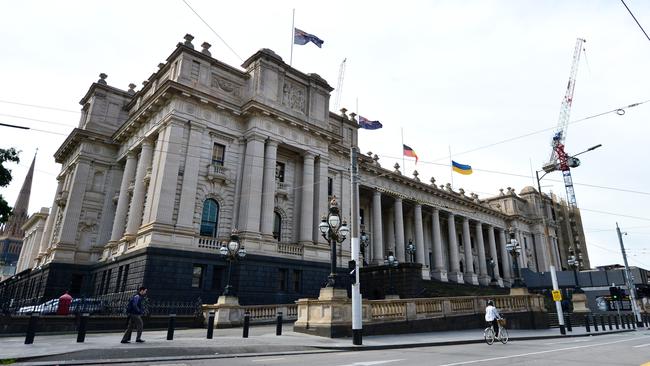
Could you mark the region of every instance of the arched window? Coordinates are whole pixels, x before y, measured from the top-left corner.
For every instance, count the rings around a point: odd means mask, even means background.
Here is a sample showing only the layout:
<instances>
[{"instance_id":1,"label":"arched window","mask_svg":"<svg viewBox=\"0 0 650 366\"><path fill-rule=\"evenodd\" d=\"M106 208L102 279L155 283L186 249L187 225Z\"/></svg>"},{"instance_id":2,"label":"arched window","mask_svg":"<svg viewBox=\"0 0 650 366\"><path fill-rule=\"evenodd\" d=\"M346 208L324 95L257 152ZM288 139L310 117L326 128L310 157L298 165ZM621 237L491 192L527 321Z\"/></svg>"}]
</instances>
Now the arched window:
<instances>
[{"instance_id":1,"label":"arched window","mask_svg":"<svg viewBox=\"0 0 650 366\"><path fill-rule=\"evenodd\" d=\"M217 202L213 199L207 199L204 201L203 208L200 230L200 235L203 236L216 237L217 235L219 212L219 206Z\"/></svg>"},{"instance_id":2,"label":"arched window","mask_svg":"<svg viewBox=\"0 0 650 366\"><path fill-rule=\"evenodd\" d=\"M281 241L282 229L282 219L281 215L277 212L275 212L274 215L274 222L273 237L279 242Z\"/></svg>"}]
</instances>

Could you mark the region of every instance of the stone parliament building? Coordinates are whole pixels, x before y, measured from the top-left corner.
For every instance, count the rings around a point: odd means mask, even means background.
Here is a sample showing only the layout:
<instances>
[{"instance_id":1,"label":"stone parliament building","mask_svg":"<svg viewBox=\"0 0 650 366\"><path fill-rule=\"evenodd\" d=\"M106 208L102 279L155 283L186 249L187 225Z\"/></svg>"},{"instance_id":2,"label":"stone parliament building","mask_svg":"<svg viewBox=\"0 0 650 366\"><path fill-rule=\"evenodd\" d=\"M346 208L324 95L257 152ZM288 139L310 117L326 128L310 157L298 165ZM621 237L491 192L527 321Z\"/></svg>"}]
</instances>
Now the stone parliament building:
<instances>
[{"instance_id":1,"label":"stone parliament building","mask_svg":"<svg viewBox=\"0 0 650 366\"><path fill-rule=\"evenodd\" d=\"M132 83L127 91L108 85L104 73L81 99L82 113L78 127L73 130L54 155L61 168L52 208L39 213L38 228L23 228L37 237L22 254L16 274L0 284L2 298L54 298L67 289L76 296L92 296L133 291L144 284L153 298L214 302L225 286L227 263L218 250L236 228L248 255L234 267L232 282L242 304L287 303L306 297L315 297L329 275L329 247L317 229L321 216L327 213L329 200L336 195L344 218L350 219L350 149L357 145L358 125L352 114L329 112L331 86L317 74L306 74L288 65L270 49L262 49L247 59L239 70L212 57L206 42L197 51L189 34L136 92ZM382 167L377 156L370 153L360 156L360 210L362 229L370 235L365 257L368 266L382 266L390 250L400 263L413 262L420 265L422 279L485 286L510 287L515 273L506 246L512 235L521 244L520 267L539 272L547 271L550 265L565 269L568 255L580 250L584 269L590 267L579 213L560 200L527 187L518 194L511 188L485 200L447 185L421 181L416 172L410 177L398 167ZM337 249L342 273L350 257L349 238ZM410 241L417 247L412 259L404 249Z\"/></svg>"}]
</instances>

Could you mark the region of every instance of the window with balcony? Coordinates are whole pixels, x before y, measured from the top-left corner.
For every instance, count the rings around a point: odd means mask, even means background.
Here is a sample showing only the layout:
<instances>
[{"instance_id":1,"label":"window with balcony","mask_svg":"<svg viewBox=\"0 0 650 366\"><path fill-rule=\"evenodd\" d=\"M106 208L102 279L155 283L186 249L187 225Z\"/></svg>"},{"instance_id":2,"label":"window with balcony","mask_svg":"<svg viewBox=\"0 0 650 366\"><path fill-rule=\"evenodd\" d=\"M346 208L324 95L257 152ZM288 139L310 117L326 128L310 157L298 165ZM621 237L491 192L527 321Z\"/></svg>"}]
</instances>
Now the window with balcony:
<instances>
[{"instance_id":1,"label":"window with balcony","mask_svg":"<svg viewBox=\"0 0 650 366\"><path fill-rule=\"evenodd\" d=\"M281 182L282 183L284 182L285 174L285 164L281 162L276 162L276 169L275 178L277 182Z\"/></svg>"},{"instance_id":2,"label":"window with balcony","mask_svg":"<svg viewBox=\"0 0 650 366\"><path fill-rule=\"evenodd\" d=\"M225 153L225 146L221 144L217 143L214 143L213 148L212 159L212 163L213 165L222 166L224 165Z\"/></svg>"},{"instance_id":3,"label":"window with balcony","mask_svg":"<svg viewBox=\"0 0 650 366\"><path fill-rule=\"evenodd\" d=\"M206 199L204 202L203 207L200 230L200 236L216 237L217 235L219 212L219 206L217 202L213 199Z\"/></svg>"}]
</instances>

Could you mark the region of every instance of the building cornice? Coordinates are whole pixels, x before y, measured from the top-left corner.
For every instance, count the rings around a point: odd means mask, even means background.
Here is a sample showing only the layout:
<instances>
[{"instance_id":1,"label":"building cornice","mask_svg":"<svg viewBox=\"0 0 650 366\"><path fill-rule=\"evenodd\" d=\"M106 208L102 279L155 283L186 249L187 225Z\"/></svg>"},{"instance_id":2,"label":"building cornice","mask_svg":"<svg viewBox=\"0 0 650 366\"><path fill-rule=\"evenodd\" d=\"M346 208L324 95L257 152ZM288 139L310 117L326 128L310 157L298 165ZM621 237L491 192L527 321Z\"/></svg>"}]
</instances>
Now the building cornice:
<instances>
[{"instance_id":1,"label":"building cornice","mask_svg":"<svg viewBox=\"0 0 650 366\"><path fill-rule=\"evenodd\" d=\"M55 162L58 163L63 164L65 160L68 156L79 144L85 140L99 141L106 144L113 145L114 144L110 137L99 133L78 128L74 128L72 131L54 154Z\"/></svg>"}]
</instances>

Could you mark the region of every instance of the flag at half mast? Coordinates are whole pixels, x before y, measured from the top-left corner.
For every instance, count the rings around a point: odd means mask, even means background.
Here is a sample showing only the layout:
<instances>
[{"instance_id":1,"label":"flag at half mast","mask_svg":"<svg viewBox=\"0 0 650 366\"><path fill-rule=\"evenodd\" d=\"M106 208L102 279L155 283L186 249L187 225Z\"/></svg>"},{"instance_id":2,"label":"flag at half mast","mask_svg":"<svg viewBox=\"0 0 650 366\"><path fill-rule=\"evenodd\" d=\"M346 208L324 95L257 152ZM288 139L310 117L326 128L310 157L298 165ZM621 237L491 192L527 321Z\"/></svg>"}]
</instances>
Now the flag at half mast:
<instances>
[{"instance_id":1,"label":"flag at half mast","mask_svg":"<svg viewBox=\"0 0 650 366\"><path fill-rule=\"evenodd\" d=\"M304 45L310 42L314 43L317 47L322 48L324 41L318 37L312 34L303 31L297 28L294 28L294 44L300 45Z\"/></svg>"},{"instance_id":2,"label":"flag at half mast","mask_svg":"<svg viewBox=\"0 0 650 366\"><path fill-rule=\"evenodd\" d=\"M416 165L418 161L418 157L414 150L410 147L404 144L403 145L403 154L404 156L413 157L416 159Z\"/></svg>"},{"instance_id":3,"label":"flag at half mast","mask_svg":"<svg viewBox=\"0 0 650 366\"><path fill-rule=\"evenodd\" d=\"M452 160L452 168L454 172L465 175L469 175L473 173L472 168L470 165L466 165L458 163Z\"/></svg>"}]
</instances>

